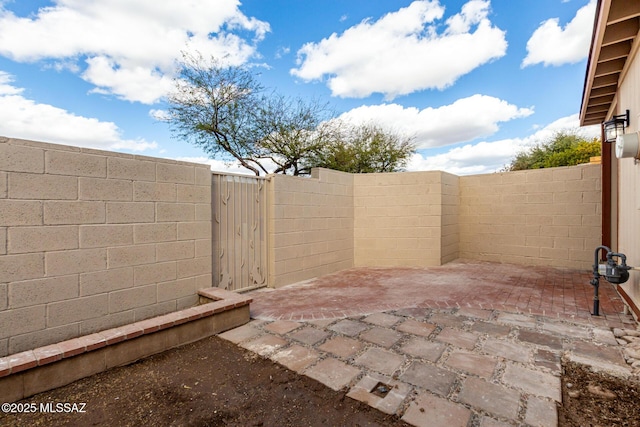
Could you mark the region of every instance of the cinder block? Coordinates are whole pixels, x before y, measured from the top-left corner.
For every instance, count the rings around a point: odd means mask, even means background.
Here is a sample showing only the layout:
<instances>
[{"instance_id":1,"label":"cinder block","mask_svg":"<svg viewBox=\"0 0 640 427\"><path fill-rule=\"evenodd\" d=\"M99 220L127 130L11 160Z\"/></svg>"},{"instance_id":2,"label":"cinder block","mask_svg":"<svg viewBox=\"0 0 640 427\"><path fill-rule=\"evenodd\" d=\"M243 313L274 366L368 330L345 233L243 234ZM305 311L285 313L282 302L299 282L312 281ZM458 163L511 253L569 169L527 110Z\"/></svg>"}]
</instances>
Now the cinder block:
<instances>
[{"instance_id":1,"label":"cinder block","mask_svg":"<svg viewBox=\"0 0 640 427\"><path fill-rule=\"evenodd\" d=\"M136 224L134 227L134 239L135 243L147 243L158 242L173 241L177 239L179 225L175 223L154 223L152 224Z\"/></svg>"},{"instance_id":2,"label":"cinder block","mask_svg":"<svg viewBox=\"0 0 640 427\"><path fill-rule=\"evenodd\" d=\"M171 300L135 309L134 312L136 322L142 320L151 318L174 312L179 309L177 307L176 300Z\"/></svg>"},{"instance_id":3,"label":"cinder block","mask_svg":"<svg viewBox=\"0 0 640 427\"><path fill-rule=\"evenodd\" d=\"M108 329L130 324L136 321L133 309L128 311L125 311L85 320L80 323L80 334L85 335L90 334Z\"/></svg>"},{"instance_id":4,"label":"cinder block","mask_svg":"<svg viewBox=\"0 0 640 427\"><path fill-rule=\"evenodd\" d=\"M172 262L157 263L138 266L134 267L134 282L135 286L150 284L175 280L177 276L177 263L172 261Z\"/></svg>"},{"instance_id":5,"label":"cinder block","mask_svg":"<svg viewBox=\"0 0 640 427\"><path fill-rule=\"evenodd\" d=\"M155 304L157 300L156 284L151 285L136 287L113 292L109 294L109 313L115 313Z\"/></svg>"},{"instance_id":6,"label":"cinder block","mask_svg":"<svg viewBox=\"0 0 640 427\"><path fill-rule=\"evenodd\" d=\"M44 257L43 253L30 253L32 254L6 255L0 256L0 283L4 283L16 281L40 278L44 277Z\"/></svg>"},{"instance_id":7,"label":"cinder block","mask_svg":"<svg viewBox=\"0 0 640 427\"><path fill-rule=\"evenodd\" d=\"M105 213L105 206L104 202L92 201L46 201L44 204L44 223L50 225L79 224L89 224L104 223L106 218Z\"/></svg>"},{"instance_id":8,"label":"cinder block","mask_svg":"<svg viewBox=\"0 0 640 427\"><path fill-rule=\"evenodd\" d=\"M15 199L35 199L74 200L78 198L78 183L76 177L44 174L18 173L10 173L8 177L8 197Z\"/></svg>"},{"instance_id":9,"label":"cinder block","mask_svg":"<svg viewBox=\"0 0 640 427\"><path fill-rule=\"evenodd\" d=\"M46 269L47 276L58 276L76 273L81 273L104 270L107 268L107 251L104 249L81 249L77 250L72 250L56 252L51 252L45 253Z\"/></svg>"},{"instance_id":10,"label":"cinder block","mask_svg":"<svg viewBox=\"0 0 640 427\"><path fill-rule=\"evenodd\" d=\"M211 200L211 186L201 186L189 185L177 184L177 202L206 203L210 204Z\"/></svg>"},{"instance_id":11,"label":"cinder block","mask_svg":"<svg viewBox=\"0 0 640 427\"><path fill-rule=\"evenodd\" d=\"M109 313L108 306L109 296L105 294L83 297L65 301L50 303L47 310L47 327L54 327L73 323L92 318L103 316Z\"/></svg>"},{"instance_id":12,"label":"cinder block","mask_svg":"<svg viewBox=\"0 0 640 427\"><path fill-rule=\"evenodd\" d=\"M158 284L157 293L158 291L158 302L178 299L189 296L196 296L196 281L195 277L191 277L182 279L161 283Z\"/></svg>"},{"instance_id":13,"label":"cinder block","mask_svg":"<svg viewBox=\"0 0 640 427\"><path fill-rule=\"evenodd\" d=\"M2 199L0 202L0 216L3 226L18 226L41 225L43 221L43 211L42 202L38 201L19 201Z\"/></svg>"},{"instance_id":14,"label":"cinder block","mask_svg":"<svg viewBox=\"0 0 640 427\"><path fill-rule=\"evenodd\" d=\"M208 165L205 167L195 167L195 185L203 185L211 187L212 181L212 173L211 169Z\"/></svg>"},{"instance_id":15,"label":"cinder block","mask_svg":"<svg viewBox=\"0 0 640 427\"><path fill-rule=\"evenodd\" d=\"M11 172L19 172L42 173L44 172L44 150L40 149L5 143L0 145L0 170Z\"/></svg>"},{"instance_id":16,"label":"cinder block","mask_svg":"<svg viewBox=\"0 0 640 427\"><path fill-rule=\"evenodd\" d=\"M7 309L8 305L8 284L0 284L0 311L5 310Z\"/></svg>"},{"instance_id":17,"label":"cinder block","mask_svg":"<svg viewBox=\"0 0 640 427\"><path fill-rule=\"evenodd\" d=\"M193 222L177 223L177 239L180 240L199 239L210 238L211 234L211 221L203 221L201 222Z\"/></svg>"},{"instance_id":18,"label":"cinder block","mask_svg":"<svg viewBox=\"0 0 640 427\"><path fill-rule=\"evenodd\" d=\"M79 177L79 196L80 200L122 201L133 201L133 183L130 181L113 179L91 178Z\"/></svg>"},{"instance_id":19,"label":"cinder block","mask_svg":"<svg viewBox=\"0 0 640 427\"><path fill-rule=\"evenodd\" d=\"M17 282L13 282L8 285L9 290L8 299L10 308L17 308L42 304L74 298L78 296L78 284L79 280L77 275L62 276Z\"/></svg>"},{"instance_id":20,"label":"cinder block","mask_svg":"<svg viewBox=\"0 0 640 427\"><path fill-rule=\"evenodd\" d=\"M47 150L45 154L45 169L46 173L61 175L99 177L106 177L106 171L107 157L81 153Z\"/></svg>"},{"instance_id":21,"label":"cinder block","mask_svg":"<svg viewBox=\"0 0 640 427\"><path fill-rule=\"evenodd\" d=\"M183 278L201 275L211 273L212 269L211 264L212 262L211 257L201 257L184 260L179 260L177 263L177 268L178 278Z\"/></svg>"},{"instance_id":22,"label":"cinder block","mask_svg":"<svg viewBox=\"0 0 640 427\"><path fill-rule=\"evenodd\" d=\"M172 222L195 221L195 207L193 204L179 203L166 203L158 202L156 208L156 212L157 222Z\"/></svg>"},{"instance_id":23,"label":"cinder block","mask_svg":"<svg viewBox=\"0 0 640 427\"><path fill-rule=\"evenodd\" d=\"M7 198L8 190L8 182L7 184L8 178L8 174L4 172L0 172L0 198Z\"/></svg>"},{"instance_id":24,"label":"cinder block","mask_svg":"<svg viewBox=\"0 0 640 427\"><path fill-rule=\"evenodd\" d=\"M130 266L155 263L156 259L155 250L155 245L151 244L146 244L144 245L135 245L112 248L108 248L108 264L110 269L126 266Z\"/></svg>"},{"instance_id":25,"label":"cinder block","mask_svg":"<svg viewBox=\"0 0 640 427\"><path fill-rule=\"evenodd\" d=\"M175 202L177 199L177 188L175 183L168 183L146 182L139 181L134 183L134 201Z\"/></svg>"},{"instance_id":26,"label":"cinder block","mask_svg":"<svg viewBox=\"0 0 640 427\"><path fill-rule=\"evenodd\" d=\"M211 256L212 252L212 243L211 239L202 239L200 240L196 240L195 243L195 257L198 257Z\"/></svg>"},{"instance_id":27,"label":"cinder block","mask_svg":"<svg viewBox=\"0 0 640 427\"><path fill-rule=\"evenodd\" d=\"M0 312L0 339L37 331L45 328L45 305L39 305L30 307L8 310Z\"/></svg>"},{"instance_id":28,"label":"cinder block","mask_svg":"<svg viewBox=\"0 0 640 427\"><path fill-rule=\"evenodd\" d=\"M193 241L178 241L176 242L157 243L156 248L156 257L158 262L178 260L183 259L194 258L195 254L195 246Z\"/></svg>"},{"instance_id":29,"label":"cinder block","mask_svg":"<svg viewBox=\"0 0 640 427\"><path fill-rule=\"evenodd\" d=\"M8 252L12 254L61 250L78 248L78 226L41 226L39 227L12 227L8 229Z\"/></svg>"},{"instance_id":30,"label":"cinder block","mask_svg":"<svg viewBox=\"0 0 640 427\"><path fill-rule=\"evenodd\" d=\"M155 218L155 208L154 203L150 202L107 202L106 207L106 219L107 223L145 223L154 222Z\"/></svg>"},{"instance_id":31,"label":"cinder block","mask_svg":"<svg viewBox=\"0 0 640 427\"><path fill-rule=\"evenodd\" d=\"M7 228L5 227L0 227L0 255L5 255L7 252Z\"/></svg>"},{"instance_id":32,"label":"cinder block","mask_svg":"<svg viewBox=\"0 0 640 427\"><path fill-rule=\"evenodd\" d=\"M134 231L134 225L81 225L79 228L79 239L81 248L92 248L130 245L134 243L133 237Z\"/></svg>"},{"instance_id":33,"label":"cinder block","mask_svg":"<svg viewBox=\"0 0 640 427\"><path fill-rule=\"evenodd\" d=\"M99 294L132 287L134 286L134 279L133 267L126 267L87 273L80 274L80 296L86 296Z\"/></svg>"},{"instance_id":34,"label":"cinder block","mask_svg":"<svg viewBox=\"0 0 640 427\"><path fill-rule=\"evenodd\" d=\"M9 340L9 350L11 354L34 349L40 347L61 342L79 336L79 328L78 324L72 324L53 328L49 328L42 330L25 334L13 336Z\"/></svg>"},{"instance_id":35,"label":"cinder block","mask_svg":"<svg viewBox=\"0 0 640 427\"><path fill-rule=\"evenodd\" d=\"M194 184L195 180L195 167L181 164L158 163L156 166L157 178L157 182L166 182L190 184Z\"/></svg>"},{"instance_id":36,"label":"cinder block","mask_svg":"<svg viewBox=\"0 0 640 427\"><path fill-rule=\"evenodd\" d=\"M155 162L136 159L129 159L114 157L109 157L107 163L107 168L108 178L123 179L137 181L155 181L156 177L156 166Z\"/></svg>"},{"instance_id":37,"label":"cinder block","mask_svg":"<svg viewBox=\"0 0 640 427\"><path fill-rule=\"evenodd\" d=\"M209 203L205 204L196 204L195 207L195 221L211 221L212 218L211 213L211 205L212 204Z\"/></svg>"}]
</instances>

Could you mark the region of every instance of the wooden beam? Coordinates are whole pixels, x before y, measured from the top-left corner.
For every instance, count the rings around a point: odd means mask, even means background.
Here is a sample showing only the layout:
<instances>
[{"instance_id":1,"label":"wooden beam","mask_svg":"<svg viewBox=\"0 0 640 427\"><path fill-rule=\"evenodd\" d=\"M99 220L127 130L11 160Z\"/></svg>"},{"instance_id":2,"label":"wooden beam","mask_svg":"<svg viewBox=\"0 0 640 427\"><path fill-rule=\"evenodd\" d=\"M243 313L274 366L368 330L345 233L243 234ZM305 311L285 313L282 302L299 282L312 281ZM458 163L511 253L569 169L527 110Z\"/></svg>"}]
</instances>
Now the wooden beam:
<instances>
[{"instance_id":1,"label":"wooden beam","mask_svg":"<svg viewBox=\"0 0 640 427\"><path fill-rule=\"evenodd\" d=\"M607 75L594 78L592 88L599 88L607 86L614 85L615 84L617 89L618 81L618 75L614 74L609 74L611 75Z\"/></svg>"},{"instance_id":2,"label":"wooden beam","mask_svg":"<svg viewBox=\"0 0 640 427\"><path fill-rule=\"evenodd\" d=\"M632 19L619 22L606 26L605 34L604 35L602 46L605 46L622 42L626 40L633 40L637 34L640 27L640 23L638 18L632 18Z\"/></svg>"},{"instance_id":3,"label":"wooden beam","mask_svg":"<svg viewBox=\"0 0 640 427\"><path fill-rule=\"evenodd\" d=\"M632 43L630 40L625 40L625 41L611 45L605 46L601 49L600 54L598 58L598 63L623 58L627 58L631 49Z\"/></svg>"},{"instance_id":4,"label":"wooden beam","mask_svg":"<svg viewBox=\"0 0 640 427\"><path fill-rule=\"evenodd\" d=\"M633 0L614 0L611 4L607 21L608 24L612 24L624 21L636 17L640 17L640 2Z\"/></svg>"}]
</instances>

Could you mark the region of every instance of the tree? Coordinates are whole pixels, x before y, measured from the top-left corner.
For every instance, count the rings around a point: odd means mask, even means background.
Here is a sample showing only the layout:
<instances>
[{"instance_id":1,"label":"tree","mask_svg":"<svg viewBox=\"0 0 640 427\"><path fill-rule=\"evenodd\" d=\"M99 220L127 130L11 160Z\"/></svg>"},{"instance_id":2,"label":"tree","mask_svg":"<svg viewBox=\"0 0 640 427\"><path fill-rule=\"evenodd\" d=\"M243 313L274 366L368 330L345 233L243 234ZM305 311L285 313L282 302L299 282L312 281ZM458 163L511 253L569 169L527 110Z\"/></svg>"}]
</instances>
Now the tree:
<instances>
[{"instance_id":1,"label":"tree","mask_svg":"<svg viewBox=\"0 0 640 427\"><path fill-rule=\"evenodd\" d=\"M555 133L553 137L547 142L535 146L529 150L518 153L509 165L505 167L505 171L512 171L574 165L590 162L590 157L601 155L601 142L597 137L590 140L586 139L575 132L560 131Z\"/></svg>"},{"instance_id":2,"label":"tree","mask_svg":"<svg viewBox=\"0 0 640 427\"><path fill-rule=\"evenodd\" d=\"M318 152L328 140L327 128L324 124L330 119L331 115L328 105L314 99L308 102L298 98L296 99L287 98L281 95L274 94L266 100L257 113L256 124L257 128L256 133L263 136L256 142L258 150L258 156L262 159L267 159L277 166L273 173L290 173L294 175L307 174L311 171L305 164L306 159Z\"/></svg>"},{"instance_id":3,"label":"tree","mask_svg":"<svg viewBox=\"0 0 640 427\"><path fill-rule=\"evenodd\" d=\"M208 62L199 54L195 56L183 53L182 61L178 65L178 75L174 81L175 89L168 97L169 106L167 119L174 134L200 147L211 157L216 155L229 156L239 161L241 165L259 175L261 170L267 173L263 165L256 160L253 117L255 112L264 101L264 88L246 68L232 66L225 66L213 57Z\"/></svg>"},{"instance_id":4,"label":"tree","mask_svg":"<svg viewBox=\"0 0 640 427\"><path fill-rule=\"evenodd\" d=\"M310 173L311 167L324 167L357 173L396 171L403 167L414 150L411 139L373 125L352 126L333 118L328 105L316 100L307 101L299 98L288 98L273 92L268 94L255 75L243 67L226 65L214 58L206 59L199 55L183 54L182 60L178 64L178 74L174 81L174 90L167 98L169 104L167 121L174 135L201 147L209 156L234 159L257 175L273 172L297 175Z\"/></svg>"},{"instance_id":5,"label":"tree","mask_svg":"<svg viewBox=\"0 0 640 427\"><path fill-rule=\"evenodd\" d=\"M415 150L413 139L374 124L367 124L352 126L335 120L333 132L327 132L332 138L325 138L326 144L307 162L314 167L323 167L346 172L355 173L393 172L402 170Z\"/></svg>"}]
</instances>

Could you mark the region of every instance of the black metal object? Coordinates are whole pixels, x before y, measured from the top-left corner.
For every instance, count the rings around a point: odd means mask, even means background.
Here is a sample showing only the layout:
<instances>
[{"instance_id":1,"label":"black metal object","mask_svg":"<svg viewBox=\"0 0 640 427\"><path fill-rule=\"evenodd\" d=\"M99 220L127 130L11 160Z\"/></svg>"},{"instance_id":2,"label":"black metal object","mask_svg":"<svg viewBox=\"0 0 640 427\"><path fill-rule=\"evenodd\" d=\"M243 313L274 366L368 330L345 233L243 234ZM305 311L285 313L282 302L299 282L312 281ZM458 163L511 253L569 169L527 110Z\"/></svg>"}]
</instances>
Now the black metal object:
<instances>
[{"instance_id":1,"label":"black metal object","mask_svg":"<svg viewBox=\"0 0 640 427\"><path fill-rule=\"evenodd\" d=\"M595 250L594 255L593 274L593 278L590 282L594 287L594 305L592 315L599 316L599 279L604 276L607 281L614 284L621 284L626 282L629 278L629 270L632 268L626 264L626 254L612 252L611 249L605 246L598 246ZM600 250L606 251L605 257L600 259L606 259L606 264L600 264L598 256ZM619 266L613 258L620 258L620 264Z\"/></svg>"}]
</instances>

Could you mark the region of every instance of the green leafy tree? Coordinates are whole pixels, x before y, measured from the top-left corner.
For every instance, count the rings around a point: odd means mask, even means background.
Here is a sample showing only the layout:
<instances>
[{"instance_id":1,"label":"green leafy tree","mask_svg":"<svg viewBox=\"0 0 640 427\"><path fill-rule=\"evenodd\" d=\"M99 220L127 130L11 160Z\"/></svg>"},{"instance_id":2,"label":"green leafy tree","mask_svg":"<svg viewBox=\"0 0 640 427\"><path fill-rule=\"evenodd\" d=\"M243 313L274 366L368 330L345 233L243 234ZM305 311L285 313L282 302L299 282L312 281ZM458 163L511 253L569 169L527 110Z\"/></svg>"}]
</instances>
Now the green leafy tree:
<instances>
[{"instance_id":1,"label":"green leafy tree","mask_svg":"<svg viewBox=\"0 0 640 427\"><path fill-rule=\"evenodd\" d=\"M537 145L528 150L518 153L509 165L505 167L505 171L513 171L575 165L585 163L589 163L591 157L598 156L601 154L601 143L599 139L595 138L588 140L574 132L562 131L564 132L557 132L548 142Z\"/></svg>"},{"instance_id":2,"label":"green leafy tree","mask_svg":"<svg viewBox=\"0 0 640 427\"><path fill-rule=\"evenodd\" d=\"M312 167L323 167L346 172L355 173L393 172L403 170L411 156L415 151L415 146L412 137L407 137L374 124L350 125L338 121L334 123L335 129L331 132L327 132L326 143L308 162Z\"/></svg>"}]
</instances>

